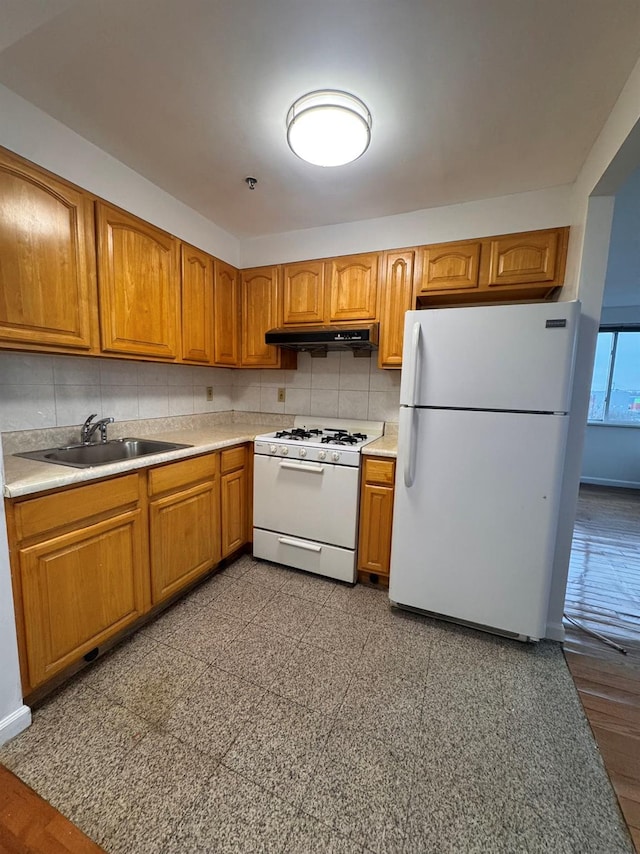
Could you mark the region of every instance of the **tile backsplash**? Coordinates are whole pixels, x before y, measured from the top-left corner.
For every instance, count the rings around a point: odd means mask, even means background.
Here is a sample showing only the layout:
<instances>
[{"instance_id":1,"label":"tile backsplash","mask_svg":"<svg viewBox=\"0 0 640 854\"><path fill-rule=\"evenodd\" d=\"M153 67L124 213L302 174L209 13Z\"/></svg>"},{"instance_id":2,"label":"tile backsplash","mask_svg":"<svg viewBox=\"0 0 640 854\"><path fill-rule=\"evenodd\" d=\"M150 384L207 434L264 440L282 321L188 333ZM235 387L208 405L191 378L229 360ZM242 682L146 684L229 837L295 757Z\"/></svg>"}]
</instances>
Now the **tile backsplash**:
<instances>
[{"instance_id":1,"label":"tile backsplash","mask_svg":"<svg viewBox=\"0 0 640 854\"><path fill-rule=\"evenodd\" d=\"M81 424L90 413L126 421L233 410L394 421L398 418L400 375L397 371L380 371L374 358L354 358L351 353L329 353L326 359L311 359L308 354L298 354L298 369L294 371L262 370L243 370L140 362L124 360L9 352L0 352L0 432ZM285 403L278 402L278 388L285 388ZM213 401L206 400L206 389L213 387Z\"/></svg>"}]
</instances>

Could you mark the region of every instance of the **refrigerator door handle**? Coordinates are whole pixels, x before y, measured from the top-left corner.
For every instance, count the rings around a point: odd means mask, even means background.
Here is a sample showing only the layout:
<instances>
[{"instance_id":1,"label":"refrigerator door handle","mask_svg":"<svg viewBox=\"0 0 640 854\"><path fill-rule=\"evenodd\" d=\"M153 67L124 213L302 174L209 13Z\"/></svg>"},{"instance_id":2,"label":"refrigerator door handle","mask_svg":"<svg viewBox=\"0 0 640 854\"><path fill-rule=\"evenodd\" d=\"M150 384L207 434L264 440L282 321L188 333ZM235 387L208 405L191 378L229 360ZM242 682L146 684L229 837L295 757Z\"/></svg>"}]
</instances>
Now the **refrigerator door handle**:
<instances>
[{"instance_id":1,"label":"refrigerator door handle","mask_svg":"<svg viewBox=\"0 0 640 854\"><path fill-rule=\"evenodd\" d=\"M408 363L409 377L408 375L407 387L410 395L408 405L411 406L416 406L416 388L418 377L418 369L419 349L421 330L421 323L418 321L413 324Z\"/></svg>"},{"instance_id":2,"label":"refrigerator door handle","mask_svg":"<svg viewBox=\"0 0 640 854\"><path fill-rule=\"evenodd\" d=\"M404 455L403 464L403 478L405 487L409 488L413 486L415 475L416 442L414 422L415 418L415 411L413 408L401 407L399 417L399 422L398 445Z\"/></svg>"}]
</instances>

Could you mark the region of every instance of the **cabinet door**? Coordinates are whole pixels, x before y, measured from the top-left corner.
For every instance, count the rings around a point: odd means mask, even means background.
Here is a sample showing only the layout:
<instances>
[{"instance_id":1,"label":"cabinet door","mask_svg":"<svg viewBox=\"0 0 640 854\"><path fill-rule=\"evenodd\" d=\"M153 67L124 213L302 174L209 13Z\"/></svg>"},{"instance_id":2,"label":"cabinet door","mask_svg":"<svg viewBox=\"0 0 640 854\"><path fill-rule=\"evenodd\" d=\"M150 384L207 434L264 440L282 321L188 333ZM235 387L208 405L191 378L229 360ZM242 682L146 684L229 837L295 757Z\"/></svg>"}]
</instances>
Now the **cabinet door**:
<instances>
[{"instance_id":1,"label":"cabinet door","mask_svg":"<svg viewBox=\"0 0 640 854\"><path fill-rule=\"evenodd\" d=\"M324 301L325 297L324 280L324 262L319 261L284 265L283 271L283 325L320 324L324 323Z\"/></svg>"},{"instance_id":2,"label":"cabinet door","mask_svg":"<svg viewBox=\"0 0 640 854\"><path fill-rule=\"evenodd\" d=\"M564 278L564 267L566 252L566 240L568 229L561 228L510 235L489 239L488 244L489 265L488 272L488 287L526 285L535 283L560 284Z\"/></svg>"},{"instance_id":3,"label":"cabinet door","mask_svg":"<svg viewBox=\"0 0 640 854\"><path fill-rule=\"evenodd\" d=\"M3 214L0 218L0 341L10 344L18 344L85 351L98 348L93 201L80 191L26 163L5 153L0 153L0 192Z\"/></svg>"},{"instance_id":4,"label":"cabinet door","mask_svg":"<svg viewBox=\"0 0 640 854\"><path fill-rule=\"evenodd\" d=\"M240 357L239 344L240 303L238 273L237 269L216 259L215 266L214 309L214 364L221 366L238 366Z\"/></svg>"},{"instance_id":5,"label":"cabinet door","mask_svg":"<svg viewBox=\"0 0 640 854\"><path fill-rule=\"evenodd\" d=\"M181 247L182 343L182 360L208 364L213 362L213 258L207 254L183 243Z\"/></svg>"},{"instance_id":6,"label":"cabinet door","mask_svg":"<svg viewBox=\"0 0 640 854\"><path fill-rule=\"evenodd\" d=\"M247 542L247 476L244 468L221 476L221 516L222 554L223 558L235 551Z\"/></svg>"},{"instance_id":7,"label":"cabinet door","mask_svg":"<svg viewBox=\"0 0 640 854\"><path fill-rule=\"evenodd\" d=\"M279 348L265 344L265 332L280 325L281 311L279 276L279 268L274 266L241 271L242 320L241 341L241 365L248 367L279 367L280 362Z\"/></svg>"},{"instance_id":8,"label":"cabinet door","mask_svg":"<svg viewBox=\"0 0 640 854\"><path fill-rule=\"evenodd\" d=\"M42 683L142 615L145 609L145 586L146 554L143 548L143 527L141 523L141 512L138 508L20 550L19 556L29 681L32 688Z\"/></svg>"},{"instance_id":9,"label":"cabinet door","mask_svg":"<svg viewBox=\"0 0 640 854\"><path fill-rule=\"evenodd\" d=\"M175 238L134 217L102 203L98 203L98 279L101 309L102 348L106 351L139 356L149 356L171 360L178 356L179 328L179 244Z\"/></svg>"},{"instance_id":10,"label":"cabinet door","mask_svg":"<svg viewBox=\"0 0 640 854\"><path fill-rule=\"evenodd\" d=\"M358 569L365 572L389 576L393 504L393 487L365 484L362 489L361 502L361 515L358 558Z\"/></svg>"},{"instance_id":11,"label":"cabinet door","mask_svg":"<svg viewBox=\"0 0 640 854\"><path fill-rule=\"evenodd\" d=\"M342 321L373 320L377 318L378 273L379 259L378 253L361 255L338 257L327 262L329 289L329 318L331 322Z\"/></svg>"},{"instance_id":12,"label":"cabinet door","mask_svg":"<svg viewBox=\"0 0 640 854\"><path fill-rule=\"evenodd\" d=\"M417 289L417 294L428 293L432 291L474 289L478 287L479 279L480 242L462 242L427 246L423 248L422 271L422 276Z\"/></svg>"},{"instance_id":13,"label":"cabinet door","mask_svg":"<svg viewBox=\"0 0 640 854\"><path fill-rule=\"evenodd\" d=\"M150 525L152 598L154 605L169 597L203 573L220 560L220 537L217 481L210 480L150 502Z\"/></svg>"},{"instance_id":14,"label":"cabinet door","mask_svg":"<svg viewBox=\"0 0 640 854\"><path fill-rule=\"evenodd\" d=\"M381 292L380 329L378 359L379 368L402 368L404 317L405 313L412 308L413 283L415 251L406 251L399 253L385 252L384 265L384 276Z\"/></svg>"}]
</instances>

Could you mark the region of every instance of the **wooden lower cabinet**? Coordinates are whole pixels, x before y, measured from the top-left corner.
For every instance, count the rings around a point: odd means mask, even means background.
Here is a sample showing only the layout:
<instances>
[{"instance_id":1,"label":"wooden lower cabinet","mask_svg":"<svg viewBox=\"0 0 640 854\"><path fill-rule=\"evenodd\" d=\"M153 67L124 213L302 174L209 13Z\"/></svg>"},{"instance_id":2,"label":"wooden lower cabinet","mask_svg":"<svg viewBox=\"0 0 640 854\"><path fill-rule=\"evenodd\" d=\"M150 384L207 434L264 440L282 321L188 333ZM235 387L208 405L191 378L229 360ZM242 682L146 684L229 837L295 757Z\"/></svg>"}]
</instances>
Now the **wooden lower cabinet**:
<instances>
[{"instance_id":1,"label":"wooden lower cabinet","mask_svg":"<svg viewBox=\"0 0 640 854\"><path fill-rule=\"evenodd\" d=\"M148 611L173 597L248 542L250 458L245 444L215 452L68 489L6 501L12 577L23 692L24 696L42 695L85 657L143 617Z\"/></svg>"},{"instance_id":2,"label":"wooden lower cabinet","mask_svg":"<svg viewBox=\"0 0 640 854\"><path fill-rule=\"evenodd\" d=\"M226 557L246 544L248 540L248 514L247 509L250 492L248 488L247 463L247 451L245 446L226 450L221 452L221 501L222 557Z\"/></svg>"},{"instance_id":3,"label":"wooden lower cabinet","mask_svg":"<svg viewBox=\"0 0 640 854\"><path fill-rule=\"evenodd\" d=\"M388 587L389 583L391 543L394 496L395 460L391 458L371 457L364 457L360 502L360 516L357 564L359 580Z\"/></svg>"},{"instance_id":4,"label":"wooden lower cabinet","mask_svg":"<svg viewBox=\"0 0 640 854\"><path fill-rule=\"evenodd\" d=\"M220 559L220 522L217 466L218 454L209 455L167 465L149 472L149 490L150 558L152 597L154 605L170 597L218 563Z\"/></svg>"},{"instance_id":5,"label":"wooden lower cabinet","mask_svg":"<svg viewBox=\"0 0 640 854\"><path fill-rule=\"evenodd\" d=\"M13 578L24 694L42 684L139 618L150 606L146 537L147 529L138 475L127 476L24 501L9 510L10 532L20 531L21 541L17 549L11 549Z\"/></svg>"}]
</instances>

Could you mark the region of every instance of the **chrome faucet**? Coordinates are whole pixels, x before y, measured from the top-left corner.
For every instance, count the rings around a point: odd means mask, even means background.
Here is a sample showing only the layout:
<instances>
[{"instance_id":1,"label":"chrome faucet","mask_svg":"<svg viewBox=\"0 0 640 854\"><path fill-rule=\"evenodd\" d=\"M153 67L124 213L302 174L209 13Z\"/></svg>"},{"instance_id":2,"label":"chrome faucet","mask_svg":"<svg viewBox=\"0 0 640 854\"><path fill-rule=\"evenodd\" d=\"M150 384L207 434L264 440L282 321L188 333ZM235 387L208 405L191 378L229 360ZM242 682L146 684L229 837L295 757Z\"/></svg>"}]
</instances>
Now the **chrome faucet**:
<instances>
[{"instance_id":1,"label":"chrome faucet","mask_svg":"<svg viewBox=\"0 0 640 854\"><path fill-rule=\"evenodd\" d=\"M85 421L81 429L81 441L83 445L89 445L96 430L99 430L102 444L107 442L107 425L115 420L113 417L106 417L92 423L93 419L96 417L97 413L92 413Z\"/></svg>"}]
</instances>

